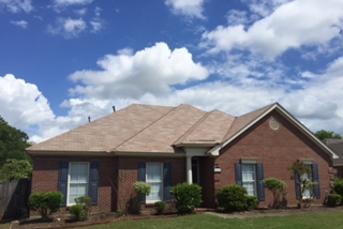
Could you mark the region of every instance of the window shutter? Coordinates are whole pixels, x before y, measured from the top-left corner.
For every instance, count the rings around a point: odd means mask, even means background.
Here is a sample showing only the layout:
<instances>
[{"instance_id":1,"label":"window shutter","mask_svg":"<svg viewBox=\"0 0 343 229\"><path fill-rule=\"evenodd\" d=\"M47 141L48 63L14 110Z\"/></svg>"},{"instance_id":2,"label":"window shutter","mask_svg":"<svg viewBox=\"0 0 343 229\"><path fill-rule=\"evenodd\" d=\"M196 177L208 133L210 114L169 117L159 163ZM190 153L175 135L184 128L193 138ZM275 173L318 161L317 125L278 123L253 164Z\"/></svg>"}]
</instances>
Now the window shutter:
<instances>
[{"instance_id":1,"label":"window shutter","mask_svg":"<svg viewBox=\"0 0 343 229\"><path fill-rule=\"evenodd\" d=\"M163 189L164 193L163 198L165 201L168 200L172 199L172 196L170 192L171 191L172 183L172 167L171 163L164 163L163 170L163 184L164 188Z\"/></svg>"},{"instance_id":2,"label":"window shutter","mask_svg":"<svg viewBox=\"0 0 343 229\"><path fill-rule=\"evenodd\" d=\"M240 163L236 163L235 166L235 176L236 184L241 185L242 185L242 167Z\"/></svg>"},{"instance_id":3,"label":"window shutter","mask_svg":"<svg viewBox=\"0 0 343 229\"><path fill-rule=\"evenodd\" d=\"M91 162L90 165L89 179L89 183L88 194L91 199L93 205L96 205L97 203L98 197L98 193L99 175L99 162Z\"/></svg>"},{"instance_id":4,"label":"window shutter","mask_svg":"<svg viewBox=\"0 0 343 229\"><path fill-rule=\"evenodd\" d=\"M145 182L146 180L146 164L144 162L140 162L138 165L138 181ZM140 194L139 199L141 202L145 202L145 196Z\"/></svg>"},{"instance_id":5,"label":"window shutter","mask_svg":"<svg viewBox=\"0 0 343 229\"><path fill-rule=\"evenodd\" d=\"M61 161L59 164L59 168L58 185L58 189L63 195L63 201L62 206L66 206L67 194L68 177L69 163L66 161Z\"/></svg>"},{"instance_id":6,"label":"window shutter","mask_svg":"<svg viewBox=\"0 0 343 229\"><path fill-rule=\"evenodd\" d=\"M257 196L259 201L264 201L265 199L264 179L264 168L262 163L258 163L257 165L256 163L257 186Z\"/></svg>"},{"instance_id":7,"label":"window shutter","mask_svg":"<svg viewBox=\"0 0 343 229\"><path fill-rule=\"evenodd\" d=\"M312 163L312 178L313 182L316 182L316 184L313 188L313 193L315 198L320 199L320 184L319 179L320 181L319 176L319 167L317 163Z\"/></svg>"},{"instance_id":8,"label":"window shutter","mask_svg":"<svg viewBox=\"0 0 343 229\"><path fill-rule=\"evenodd\" d=\"M295 173L294 176L295 183L295 187L296 199L299 200L301 199L301 183L299 174Z\"/></svg>"}]
</instances>

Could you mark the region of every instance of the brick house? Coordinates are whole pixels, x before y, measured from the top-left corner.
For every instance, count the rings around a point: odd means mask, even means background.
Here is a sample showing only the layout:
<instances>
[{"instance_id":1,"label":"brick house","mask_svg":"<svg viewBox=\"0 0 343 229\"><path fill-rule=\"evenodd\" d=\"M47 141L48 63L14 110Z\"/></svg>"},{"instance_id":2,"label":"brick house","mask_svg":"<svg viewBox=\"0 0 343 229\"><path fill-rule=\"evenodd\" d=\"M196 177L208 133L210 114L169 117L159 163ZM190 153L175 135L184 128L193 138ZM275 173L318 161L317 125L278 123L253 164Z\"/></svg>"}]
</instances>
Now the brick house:
<instances>
[{"instance_id":1,"label":"brick house","mask_svg":"<svg viewBox=\"0 0 343 229\"><path fill-rule=\"evenodd\" d=\"M272 201L272 194L264 189L263 180L268 177L274 177L284 180L288 186L287 200L290 206L295 205L299 196L299 188L288 168L299 159L309 165L312 172L306 176L319 184L313 191L316 203L322 203L330 188L332 158L337 158L336 154L316 137L279 104L275 103L239 117L235 117L218 110L206 112L189 105L180 105L176 107L141 105L134 104L118 111L41 143L32 146L26 150L33 157L32 191L60 191L64 193L66 206L72 205L76 196L89 195L97 210L106 212L126 209L133 195L133 183L139 180L149 183L153 192L144 200L148 205L157 201L171 199L170 188L181 182L196 183L203 187L203 207L215 207L215 192L226 185L237 183L246 188L249 195L254 195L259 199L261 207L268 206Z\"/></svg>"}]
</instances>

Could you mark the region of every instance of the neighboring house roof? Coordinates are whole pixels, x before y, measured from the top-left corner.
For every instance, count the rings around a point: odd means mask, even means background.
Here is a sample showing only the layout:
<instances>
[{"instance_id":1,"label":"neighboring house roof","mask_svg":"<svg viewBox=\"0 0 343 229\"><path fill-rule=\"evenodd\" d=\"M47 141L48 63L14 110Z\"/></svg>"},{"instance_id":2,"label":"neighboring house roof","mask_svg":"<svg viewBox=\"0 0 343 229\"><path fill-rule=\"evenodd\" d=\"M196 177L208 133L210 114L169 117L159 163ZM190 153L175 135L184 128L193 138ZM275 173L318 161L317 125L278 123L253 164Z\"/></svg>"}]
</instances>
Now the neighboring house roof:
<instances>
[{"instance_id":1,"label":"neighboring house roof","mask_svg":"<svg viewBox=\"0 0 343 229\"><path fill-rule=\"evenodd\" d=\"M73 152L79 152L83 154L87 154L87 152L125 153L129 152L136 153L175 153L177 147L186 146L209 147L212 151L217 150L222 148L276 108L282 113L316 143L335 158L335 154L327 146L320 141L305 127L278 104L275 103L238 117L235 117L223 112L216 110L208 112L199 109L190 105L183 104L175 107L134 104L111 114L38 144L33 145L26 150L32 154L38 153L55 152L66 154Z\"/></svg>"},{"instance_id":2,"label":"neighboring house roof","mask_svg":"<svg viewBox=\"0 0 343 229\"><path fill-rule=\"evenodd\" d=\"M329 147L330 148L337 154L339 158L335 159L334 161L334 165L339 166L343 166L343 139L326 139L325 142Z\"/></svg>"}]
</instances>

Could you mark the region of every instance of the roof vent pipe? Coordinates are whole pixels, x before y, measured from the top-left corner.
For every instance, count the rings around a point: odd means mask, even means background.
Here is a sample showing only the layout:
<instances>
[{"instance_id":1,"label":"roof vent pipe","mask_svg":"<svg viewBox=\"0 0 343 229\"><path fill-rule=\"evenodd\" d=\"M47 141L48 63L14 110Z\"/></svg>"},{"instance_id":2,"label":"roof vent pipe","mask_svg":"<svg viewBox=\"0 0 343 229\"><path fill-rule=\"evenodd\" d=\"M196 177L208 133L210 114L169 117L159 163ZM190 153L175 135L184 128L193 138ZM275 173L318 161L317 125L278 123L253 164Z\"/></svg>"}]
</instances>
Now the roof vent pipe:
<instances>
[{"instance_id":1,"label":"roof vent pipe","mask_svg":"<svg viewBox=\"0 0 343 229\"><path fill-rule=\"evenodd\" d=\"M88 117L88 121L90 124L91 120L91 117L89 115Z\"/></svg>"},{"instance_id":2,"label":"roof vent pipe","mask_svg":"<svg viewBox=\"0 0 343 229\"><path fill-rule=\"evenodd\" d=\"M116 107L114 106L112 106L113 112L116 112Z\"/></svg>"}]
</instances>

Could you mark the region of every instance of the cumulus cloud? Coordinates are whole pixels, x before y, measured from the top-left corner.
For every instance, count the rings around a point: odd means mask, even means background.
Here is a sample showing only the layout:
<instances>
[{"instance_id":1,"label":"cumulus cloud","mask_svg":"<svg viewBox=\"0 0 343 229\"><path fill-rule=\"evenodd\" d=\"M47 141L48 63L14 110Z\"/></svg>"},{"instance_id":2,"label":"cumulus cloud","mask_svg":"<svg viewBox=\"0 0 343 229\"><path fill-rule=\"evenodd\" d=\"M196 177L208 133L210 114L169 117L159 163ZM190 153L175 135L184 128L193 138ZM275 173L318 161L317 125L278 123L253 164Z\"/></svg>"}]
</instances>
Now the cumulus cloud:
<instances>
[{"instance_id":1,"label":"cumulus cloud","mask_svg":"<svg viewBox=\"0 0 343 229\"><path fill-rule=\"evenodd\" d=\"M337 0L330 0L326 1L318 0L294 0L296 1L287 2L276 8L271 14L256 21L250 27L243 24L239 24L226 26L221 25L212 31L205 32L202 37L202 45L208 48L210 52L215 53L223 51L230 51L234 49L247 50L252 52L261 54L270 59L273 59L289 49L296 49L304 46L321 45L326 44L336 37L340 36L343 16L343 1Z\"/></svg>"},{"instance_id":2,"label":"cumulus cloud","mask_svg":"<svg viewBox=\"0 0 343 229\"><path fill-rule=\"evenodd\" d=\"M87 23L81 18L58 18L55 24L51 25L48 26L48 32L54 35L60 35L67 39L70 38L74 38L79 36L82 32L86 30L87 26Z\"/></svg>"},{"instance_id":3,"label":"cumulus cloud","mask_svg":"<svg viewBox=\"0 0 343 229\"><path fill-rule=\"evenodd\" d=\"M11 21L10 23L14 25L23 29L26 29L28 26L28 22L25 20L19 20L17 21Z\"/></svg>"},{"instance_id":4,"label":"cumulus cloud","mask_svg":"<svg viewBox=\"0 0 343 229\"><path fill-rule=\"evenodd\" d=\"M183 84L191 80L201 80L206 78L209 73L200 63L195 63L190 52L185 48L178 48L171 50L165 42L157 43L153 46L133 53L128 50L122 50L114 55L107 55L96 63L103 69L99 71L87 70L77 71L71 75L71 79L75 82L79 84L71 90L72 94L76 94L94 98L103 98L130 97L137 98L147 93L161 95L170 92L173 85Z\"/></svg>"},{"instance_id":5,"label":"cumulus cloud","mask_svg":"<svg viewBox=\"0 0 343 229\"><path fill-rule=\"evenodd\" d=\"M7 10L12 13L16 13L23 12L27 13L31 12L34 8L31 0L0 0L0 9L3 8Z\"/></svg>"},{"instance_id":6,"label":"cumulus cloud","mask_svg":"<svg viewBox=\"0 0 343 229\"><path fill-rule=\"evenodd\" d=\"M11 124L19 128L25 129L51 121L54 117L54 115L50 108L48 101L42 94L39 90L36 85L29 83L21 79L17 79L14 75L8 74L4 76L0 76L0 115Z\"/></svg>"},{"instance_id":7,"label":"cumulus cloud","mask_svg":"<svg viewBox=\"0 0 343 229\"><path fill-rule=\"evenodd\" d=\"M68 111L65 116L57 116L51 109L47 100L36 86L9 74L0 78L0 114L12 124L29 132L31 140L40 141L87 122L87 116L90 115L93 120L97 118L110 113L113 104L119 109L133 103L140 103L166 105L177 105L181 103L188 103L206 110L219 109L234 115L240 115L273 102L278 101L314 131L323 128L343 133L343 63L343 57L337 59L331 63L321 72L302 72L306 81L301 81L296 89L289 90L287 86L275 84L276 79L271 77L267 80L251 79L251 82L228 80L224 77L211 82L205 80L209 75L209 71L201 64L194 61L192 56L186 48L170 49L167 44L161 42L147 48L135 52L130 49L119 50L115 55L108 55L97 62L102 70L82 70L74 73L69 77L76 84L71 90L72 94L62 102L61 106ZM241 66L231 66L232 74L245 76L250 74L259 75L259 70L253 67L254 63L241 64ZM276 75L276 69L270 68L270 75ZM228 72L224 68L222 72ZM278 73L282 77L282 71Z\"/></svg>"},{"instance_id":8,"label":"cumulus cloud","mask_svg":"<svg viewBox=\"0 0 343 229\"><path fill-rule=\"evenodd\" d=\"M170 7L173 13L186 16L192 18L198 18L202 19L205 18L203 14L203 8L204 0L165 0L165 4L169 7Z\"/></svg>"}]
</instances>

